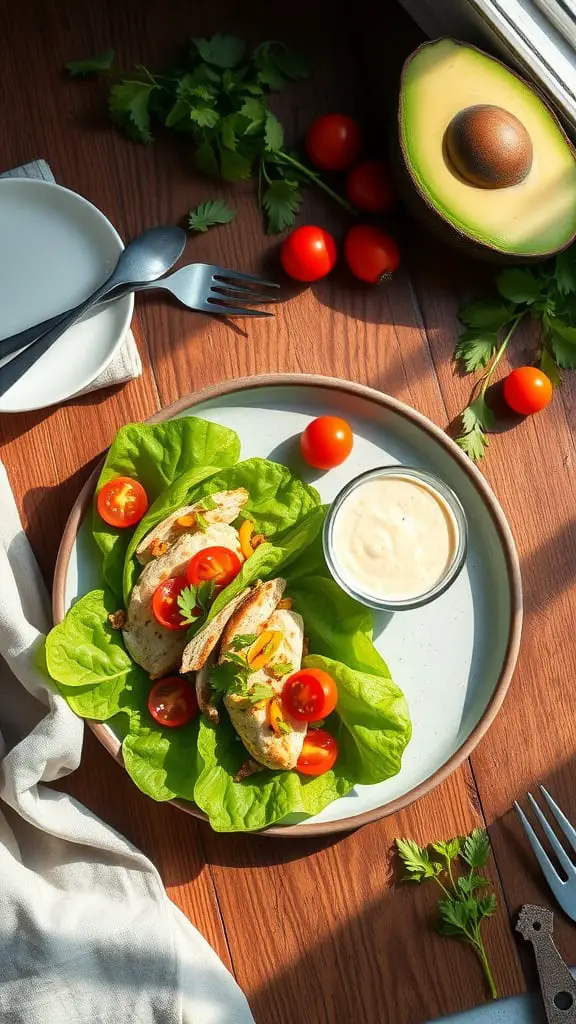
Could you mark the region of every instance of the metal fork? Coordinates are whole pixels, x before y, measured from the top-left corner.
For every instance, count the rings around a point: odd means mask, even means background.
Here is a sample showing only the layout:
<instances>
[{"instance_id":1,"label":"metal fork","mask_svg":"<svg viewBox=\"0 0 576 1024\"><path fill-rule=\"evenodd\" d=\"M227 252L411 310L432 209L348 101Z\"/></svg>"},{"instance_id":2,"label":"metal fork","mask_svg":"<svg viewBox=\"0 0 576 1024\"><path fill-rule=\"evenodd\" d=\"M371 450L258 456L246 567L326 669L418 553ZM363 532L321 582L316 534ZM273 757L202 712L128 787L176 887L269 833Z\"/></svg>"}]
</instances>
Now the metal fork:
<instances>
[{"instance_id":1,"label":"metal fork","mask_svg":"<svg viewBox=\"0 0 576 1024\"><path fill-rule=\"evenodd\" d=\"M279 302L283 296L274 294L273 290L280 287L277 283L264 280L254 276L218 266L199 263L186 266L160 279L130 287L120 287L104 300L103 305L133 291L143 291L155 289L166 290L175 296L182 304L195 311L214 315L252 317L269 317L274 315L267 311L247 309L240 305L232 304L239 300L248 304ZM0 359L27 346L49 331L64 316L69 315L70 310L0 341ZM257 293L252 286L270 290Z\"/></svg>"},{"instance_id":2,"label":"metal fork","mask_svg":"<svg viewBox=\"0 0 576 1024\"><path fill-rule=\"evenodd\" d=\"M562 879L553 864L520 805L515 801L514 806L547 882L557 901L571 919L576 921L576 866L560 842L545 816L530 792L527 795L531 806L561 865L567 876L566 880ZM540 786L540 790L550 809L560 829L576 854L576 830L572 825L544 787Z\"/></svg>"}]
</instances>

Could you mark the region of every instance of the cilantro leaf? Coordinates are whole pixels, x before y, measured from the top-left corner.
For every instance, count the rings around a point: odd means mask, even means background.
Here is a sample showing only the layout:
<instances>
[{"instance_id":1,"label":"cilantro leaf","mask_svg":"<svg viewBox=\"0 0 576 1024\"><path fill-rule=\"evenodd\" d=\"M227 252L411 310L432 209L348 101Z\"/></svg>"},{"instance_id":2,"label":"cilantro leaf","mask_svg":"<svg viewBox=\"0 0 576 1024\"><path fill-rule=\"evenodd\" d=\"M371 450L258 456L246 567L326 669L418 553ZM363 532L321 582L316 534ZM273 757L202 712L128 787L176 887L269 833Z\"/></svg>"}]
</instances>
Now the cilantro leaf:
<instances>
[{"instance_id":1,"label":"cilantro leaf","mask_svg":"<svg viewBox=\"0 0 576 1024\"><path fill-rule=\"evenodd\" d=\"M464 841L461 855L468 865L473 868L483 867L487 862L490 849L490 844L488 834L486 830L481 828L476 828L472 832Z\"/></svg>"},{"instance_id":2,"label":"cilantro leaf","mask_svg":"<svg viewBox=\"0 0 576 1024\"><path fill-rule=\"evenodd\" d=\"M277 728L281 734L289 734L293 731L290 726L282 717L277 718L275 723Z\"/></svg>"},{"instance_id":3,"label":"cilantro leaf","mask_svg":"<svg viewBox=\"0 0 576 1024\"><path fill-rule=\"evenodd\" d=\"M419 882L426 878L433 878L437 874L440 866L431 861L430 856L427 849L418 845L415 841L408 839L396 839L395 841L398 853L401 860L408 873L405 877L405 880Z\"/></svg>"},{"instance_id":4,"label":"cilantro leaf","mask_svg":"<svg viewBox=\"0 0 576 1024\"><path fill-rule=\"evenodd\" d=\"M248 122L246 129L246 134L253 134L260 129L266 119L267 113L267 109L260 99L249 97L244 102L239 112Z\"/></svg>"},{"instance_id":5,"label":"cilantro leaf","mask_svg":"<svg viewBox=\"0 0 576 1024\"><path fill-rule=\"evenodd\" d=\"M247 179L251 175L252 169L251 161L240 153L226 148L221 148L220 153L220 171L223 178L228 181L238 181Z\"/></svg>"},{"instance_id":6,"label":"cilantro leaf","mask_svg":"<svg viewBox=\"0 0 576 1024\"><path fill-rule=\"evenodd\" d=\"M459 447L474 461L478 461L483 458L489 442L485 432L494 425L494 416L482 395L462 412L462 432L455 440Z\"/></svg>"},{"instance_id":7,"label":"cilantro leaf","mask_svg":"<svg viewBox=\"0 0 576 1024\"><path fill-rule=\"evenodd\" d=\"M199 510L195 514L195 526L200 530L204 532L208 529L209 523Z\"/></svg>"},{"instance_id":8,"label":"cilantro leaf","mask_svg":"<svg viewBox=\"0 0 576 1024\"><path fill-rule=\"evenodd\" d=\"M480 920L493 916L497 908L497 900L494 893L491 893L486 896L479 899L477 902Z\"/></svg>"},{"instance_id":9,"label":"cilantro leaf","mask_svg":"<svg viewBox=\"0 0 576 1024\"><path fill-rule=\"evenodd\" d=\"M204 511L212 511L218 507L218 505L211 494L207 494L202 500L199 504L199 508L200 508ZM234 214L235 217L235 211Z\"/></svg>"},{"instance_id":10,"label":"cilantro leaf","mask_svg":"<svg viewBox=\"0 0 576 1024\"><path fill-rule=\"evenodd\" d=\"M270 698L274 696L274 690L269 684L261 683L249 684L249 668L244 661L228 652L224 661L211 669L209 680L213 690L218 694L232 694L241 698L248 706Z\"/></svg>"},{"instance_id":11,"label":"cilantro leaf","mask_svg":"<svg viewBox=\"0 0 576 1024\"><path fill-rule=\"evenodd\" d=\"M228 650L226 656L226 660L232 664L240 668L241 672L247 673L249 670L245 658L238 654Z\"/></svg>"},{"instance_id":12,"label":"cilantro leaf","mask_svg":"<svg viewBox=\"0 0 576 1024\"><path fill-rule=\"evenodd\" d=\"M559 367L554 358L546 346L544 346L541 353L540 360L540 368L549 378L554 388L559 387L562 382L562 376Z\"/></svg>"},{"instance_id":13,"label":"cilantro leaf","mask_svg":"<svg viewBox=\"0 0 576 1024\"><path fill-rule=\"evenodd\" d=\"M558 254L555 260L555 280L557 288L561 295L568 295L576 292L576 246L573 245L559 254Z\"/></svg>"},{"instance_id":14,"label":"cilantro leaf","mask_svg":"<svg viewBox=\"0 0 576 1024\"><path fill-rule=\"evenodd\" d=\"M223 694L228 693L234 684L237 674L237 667L230 661L225 661L212 667L209 677L209 681L212 688L217 694Z\"/></svg>"},{"instance_id":15,"label":"cilantro leaf","mask_svg":"<svg viewBox=\"0 0 576 1024\"><path fill-rule=\"evenodd\" d=\"M114 61L115 53L114 49L109 49L89 59L67 62L64 67L72 77L87 76L101 71L110 70Z\"/></svg>"},{"instance_id":16,"label":"cilantro leaf","mask_svg":"<svg viewBox=\"0 0 576 1024\"><path fill-rule=\"evenodd\" d=\"M251 646L258 638L258 634L239 634L233 638L230 644L233 651L238 651Z\"/></svg>"},{"instance_id":17,"label":"cilantro leaf","mask_svg":"<svg viewBox=\"0 0 576 1024\"><path fill-rule=\"evenodd\" d=\"M506 299L517 304L526 303L530 304L541 297L542 289L542 283L537 277L535 273L528 269L516 268L509 268L502 271L496 278L496 285L500 294Z\"/></svg>"},{"instance_id":18,"label":"cilantro leaf","mask_svg":"<svg viewBox=\"0 0 576 1024\"><path fill-rule=\"evenodd\" d=\"M576 328L566 325L556 318L551 318L548 322L547 343L557 364L564 369L576 369Z\"/></svg>"},{"instance_id":19,"label":"cilantro leaf","mask_svg":"<svg viewBox=\"0 0 576 1024\"><path fill-rule=\"evenodd\" d=\"M293 671L293 665L286 663L279 663L270 667L270 669L276 677L282 677L291 674Z\"/></svg>"},{"instance_id":20,"label":"cilantro leaf","mask_svg":"<svg viewBox=\"0 0 576 1024\"><path fill-rule=\"evenodd\" d=\"M193 43L197 51L206 63L223 69L236 67L244 56L246 45L244 41L233 36L216 33L208 40L201 38L194 38Z\"/></svg>"},{"instance_id":21,"label":"cilantro leaf","mask_svg":"<svg viewBox=\"0 0 576 1024\"><path fill-rule=\"evenodd\" d=\"M241 697L244 702L250 706L265 700L270 699L275 696L275 691L269 684L261 683L255 683L250 687L247 683L242 686L237 685L233 690L234 695Z\"/></svg>"},{"instance_id":22,"label":"cilantro leaf","mask_svg":"<svg viewBox=\"0 0 576 1024\"><path fill-rule=\"evenodd\" d=\"M485 888L489 883L488 879L472 872L470 875L461 875L457 880L457 887L459 891L465 895L470 895L480 888Z\"/></svg>"},{"instance_id":23,"label":"cilantro leaf","mask_svg":"<svg viewBox=\"0 0 576 1024\"><path fill-rule=\"evenodd\" d=\"M263 192L262 203L267 215L269 234L278 234L293 224L301 202L301 194L297 183L285 179L272 181L268 188Z\"/></svg>"},{"instance_id":24,"label":"cilantro leaf","mask_svg":"<svg viewBox=\"0 0 576 1024\"><path fill-rule=\"evenodd\" d=\"M217 225L230 223L236 217L236 211L231 208L222 200L209 200L190 210L188 222L189 230L197 232L205 232L211 227ZM212 507L216 507L214 502Z\"/></svg>"},{"instance_id":25,"label":"cilantro leaf","mask_svg":"<svg viewBox=\"0 0 576 1024\"><path fill-rule=\"evenodd\" d=\"M486 331L481 333L474 330L466 330L461 335L454 354L454 360L463 360L466 372L470 373L486 366L494 354L498 345L499 339L499 333Z\"/></svg>"},{"instance_id":26,"label":"cilantro leaf","mask_svg":"<svg viewBox=\"0 0 576 1024\"><path fill-rule=\"evenodd\" d=\"M274 41L268 41L259 45L253 52L253 61L257 69L257 76L259 81L273 91L281 90L290 79L306 78L309 72L306 63L299 55L292 53L281 43Z\"/></svg>"},{"instance_id":27,"label":"cilantro leaf","mask_svg":"<svg viewBox=\"0 0 576 1024\"><path fill-rule=\"evenodd\" d=\"M461 306L458 312L458 318L463 325L471 329L479 332L500 330L511 318L512 314L507 306L500 299L488 297L478 299L468 304Z\"/></svg>"},{"instance_id":28,"label":"cilantro leaf","mask_svg":"<svg viewBox=\"0 0 576 1024\"><path fill-rule=\"evenodd\" d=\"M432 850L445 858L447 862L451 862L457 858L461 851L461 841L459 837L454 837L456 838L446 841L438 841L431 844L431 848Z\"/></svg>"},{"instance_id":29,"label":"cilantro leaf","mask_svg":"<svg viewBox=\"0 0 576 1024\"><path fill-rule=\"evenodd\" d=\"M282 149L284 141L284 132L281 124L271 112L267 109L264 133L266 145L266 149L270 152L277 152Z\"/></svg>"},{"instance_id":30,"label":"cilantro leaf","mask_svg":"<svg viewBox=\"0 0 576 1024\"><path fill-rule=\"evenodd\" d=\"M214 596L216 588L214 580L205 580L198 585L196 597L198 606L199 605L203 612L207 612L209 604Z\"/></svg>"},{"instance_id":31,"label":"cilantro leaf","mask_svg":"<svg viewBox=\"0 0 576 1024\"><path fill-rule=\"evenodd\" d=\"M194 586L188 586L180 592L177 599L177 603L182 617L183 623L190 625L194 623L199 617L197 596L198 598L198 589Z\"/></svg>"},{"instance_id":32,"label":"cilantro leaf","mask_svg":"<svg viewBox=\"0 0 576 1024\"><path fill-rule=\"evenodd\" d=\"M215 152L210 142L205 139L197 148L194 155L194 161L197 168L204 173L214 177L218 177L220 173L219 163Z\"/></svg>"},{"instance_id":33,"label":"cilantro leaf","mask_svg":"<svg viewBox=\"0 0 576 1024\"><path fill-rule=\"evenodd\" d=\"M152 137L150 130L150 113L149 106L151 96L156 87L152 82L126 81L113 86L109 95L109 109L112 119L133 139L144 142L152 142Z\"/></svg>"},{"instance_id":34,"label":"cilantro leaf","mask_svg":"<svg viewBox=\"0 0 576 1024\"><path fill-rule=\"evenodd\" d=\"M212 102L197 98L192 105L191 103L189 109L189 119L197 126L203 128L214 128L220 122L220 114L214 107Z\"/></svg>"},{"instance_id":35,"label":"cilantro leaf","mask_svg":"<svg viewBox=\"0 0 576 1024\"><path fill-rule=\"evenodd\" d=\"M468 904L468 901L464 902L457 898L450 897L445 899L439 900L438 905L440 917L440 922L438 926L438 931L443 935L453 937L467 938L469 927L475 923L471 918L471 908Z\"/></svg>"}]
</instances>

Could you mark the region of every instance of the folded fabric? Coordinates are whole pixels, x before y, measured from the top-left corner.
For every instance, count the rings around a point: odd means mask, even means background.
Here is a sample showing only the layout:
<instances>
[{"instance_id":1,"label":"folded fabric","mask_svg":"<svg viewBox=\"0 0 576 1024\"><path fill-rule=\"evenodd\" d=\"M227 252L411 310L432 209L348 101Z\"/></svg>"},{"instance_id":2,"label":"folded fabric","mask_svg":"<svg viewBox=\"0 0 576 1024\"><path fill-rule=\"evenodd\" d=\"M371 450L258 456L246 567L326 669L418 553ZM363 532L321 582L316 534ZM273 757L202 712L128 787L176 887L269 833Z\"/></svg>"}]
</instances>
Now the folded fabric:
<instances>
[{"instance_id":1,"label":"folded fabric","mask_svg":"<svg viewBox=\"0 0 576 1024\"><path fill-rule=\"evenodd\" d=\"M106 387L123 383L142 375L142 366L140 357L133 333L129 330L118 352L98 377L88 384L79 394L85 394ZM0 178L5 177L16 177L37 178L54 183L55 179L50 167L45 160L34 161L0 174Z\"/></svg>"},{"instance_id":2,"label":"folded fabric","mask_svg":"<svg viewBox=\"0 0 576 1024\"><path fill-rule=\"evenodd\" d=\"M74 799L45 785L73 771L80 763L83 726L36 666L37 654L50 623L48 598L32 551L23 531L5 470L0 464L0 1018L3 1024L207 1024L254 1024L245 997L215 953L167 896L155 867L143 854Z\"/></svg>"}]
</instances>

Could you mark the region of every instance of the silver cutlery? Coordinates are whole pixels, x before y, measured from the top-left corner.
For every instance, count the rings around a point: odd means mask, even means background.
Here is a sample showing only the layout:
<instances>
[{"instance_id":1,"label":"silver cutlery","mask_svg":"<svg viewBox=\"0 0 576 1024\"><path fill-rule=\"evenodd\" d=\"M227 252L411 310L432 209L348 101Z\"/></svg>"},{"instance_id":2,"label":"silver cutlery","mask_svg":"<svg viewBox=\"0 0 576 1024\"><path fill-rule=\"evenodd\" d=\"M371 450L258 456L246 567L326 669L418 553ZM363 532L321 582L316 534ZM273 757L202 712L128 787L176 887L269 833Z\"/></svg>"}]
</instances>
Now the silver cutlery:
<instances>
[{"instance_id":1,"label":"silver cutlery","mask_svg":"<svg viewBox=\"0 0 576 1024\"><path fill-rule=\"evenodd\" d=\"M170 292L185 306L194 311L226 316L267 317L274 315L268 312L251 310L230 303L235 301L247 303L268 303L280 301L281 297L271 291L280 287L277 283L215 265L201 264L190 264L159 280L116 288L112 294L97 302L94 308L133 292L161 289ZM66 312L0 341L0 359L29 345L59 322ZM268 289L268 292L256 292L251 286Z\"/></svg>"},{"instance_id":2,"label":"silver cutlery","mask_svg":"<svg viewBox=\"0 0 576 1024\"><path fill-rule=\"evenodd\" d=\"M186 240L185 232L177 226L151 228L139 235L127 245L121 254L113 272L89 297L67 314L61 316L56 324L38 337L21 352L0 368L0 396L4 394L54 343L63 333L75 323L98 301L111 293L119 286L134 286L158 279L172 267L183 251Z\"/></svg>"},{"instance_id":3,"label":"silver cutlery","mask_svg":"<svg viewBox=\"0 0 576 1024\"><path fill-rule=\"evenodd\" d=\"M576 866L556 835L547 819L532 795L528 793L528 800L567 878L563 879L550 859L523 810L516 801L514 805L526 834L546 880L558 903L572 920L576 922ZM544 787L540 786L540 790L559 828L568 841L572 849L576 854L576 830Z\"/></svg>"}]
</instances>

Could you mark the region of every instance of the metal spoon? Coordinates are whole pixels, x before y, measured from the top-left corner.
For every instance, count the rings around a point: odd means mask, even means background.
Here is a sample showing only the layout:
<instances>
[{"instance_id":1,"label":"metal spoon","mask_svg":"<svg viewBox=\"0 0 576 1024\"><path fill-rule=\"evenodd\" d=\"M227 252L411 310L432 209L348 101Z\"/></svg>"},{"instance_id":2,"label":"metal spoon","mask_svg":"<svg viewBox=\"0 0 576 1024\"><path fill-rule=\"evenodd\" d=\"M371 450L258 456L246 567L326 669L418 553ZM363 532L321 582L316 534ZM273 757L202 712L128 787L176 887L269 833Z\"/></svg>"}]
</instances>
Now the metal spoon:
<instances>
[{"instance_id":1,"label":"metal spoon","mask_svg":"<svg viewBox=\"0 0 576 1024\"><path fill-rule=\"evenodd\" d=\"M0 368L0 397L4 394L52 345L63 333L75 323L97 302L119 286L136 285L157 280L173 266L183 251L186 241L185 232L179 227L167 226L148 229L136 237L122 252L114 270L107 280L84 301L60 318L57 323L11 360Z\"/></svg>"}]
</instances>

